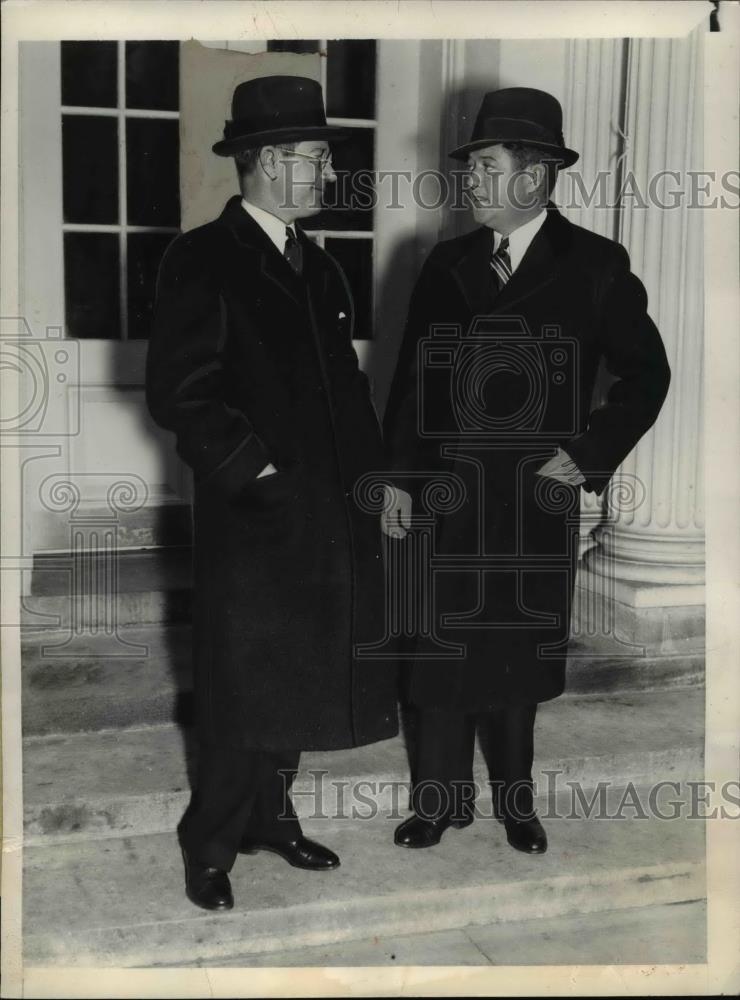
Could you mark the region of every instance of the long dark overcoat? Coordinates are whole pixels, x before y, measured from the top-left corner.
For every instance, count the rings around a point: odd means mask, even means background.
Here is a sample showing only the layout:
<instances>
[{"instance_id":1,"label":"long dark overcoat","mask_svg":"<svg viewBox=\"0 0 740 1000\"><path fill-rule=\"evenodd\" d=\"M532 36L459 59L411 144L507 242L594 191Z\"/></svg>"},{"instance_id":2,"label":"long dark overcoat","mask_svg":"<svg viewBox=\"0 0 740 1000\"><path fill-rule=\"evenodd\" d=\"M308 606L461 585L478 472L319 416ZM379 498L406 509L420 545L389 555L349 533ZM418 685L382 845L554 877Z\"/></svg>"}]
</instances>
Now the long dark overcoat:
<instances>
[{"instance_id":1,"label":"long dark overcoat","mask_svg":"<svg viewBox=\"0 0 740 1000\"><path fill-rule=\"evenodd\" d=\"M408 671L410 699L418 706L478 711L504 705L540 702L561 694L565 683L565 658L576 567L580 490L536 475L536 470L563 447L587 478L585 489L601 493L618 465L657 418L671 378L662 340L648 315L645 288L630 271L628 255L620 245L573 225L548 205L548 216L506 287L494 297L489 262L494 234L487 226L437 245L426 261L412 297L406 331L386 414L386 429L395 483L415 495L415 513L424 512L420 489L437 471L453 476L447 485L463 499L448 498L449 512L437 512L429 592L434 599L425 633L417 625L425 616L416 609L416 658ZM612 380L607 399L591 406L597 371L602 358ZM421 475L404 478L404 469ZM410 547L410 538L395 544Z\"/></svg>"},{"instance_id":2,"label":"long dark overcoat","mask_svg":"<svg viewBox=\"0 0 740 1000\"><path fill-rule=\"evenodd\" d=\"M351 493L358 476L382 465L381 432L364 374L359 370L351 339L354 312L346 281L335 260L301 234L305 265L300 279L261 228L246 214L237 196L229 200L219 219L177 237L168 249L160 267L154 328L147 364L147 402L156 423L175 432L178 453L194 472L194 653L196 702L201 740L237 747L312 750L345 748L391 737L397 732L397 679L391 664L357 659L354 644L375 640L382 625L383 575L379 519L356 506ZM257 478L268 462L278 474Z\"/></svg>"}]
</instances>

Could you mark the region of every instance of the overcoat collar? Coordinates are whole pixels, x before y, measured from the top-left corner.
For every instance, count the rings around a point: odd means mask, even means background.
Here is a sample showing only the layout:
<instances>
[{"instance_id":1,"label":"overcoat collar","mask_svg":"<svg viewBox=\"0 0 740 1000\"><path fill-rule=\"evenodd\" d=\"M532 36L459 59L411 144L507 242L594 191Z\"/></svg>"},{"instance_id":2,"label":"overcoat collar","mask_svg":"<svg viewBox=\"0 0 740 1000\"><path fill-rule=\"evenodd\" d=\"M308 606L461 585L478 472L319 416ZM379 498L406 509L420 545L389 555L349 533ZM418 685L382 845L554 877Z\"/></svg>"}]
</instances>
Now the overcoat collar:
<instances>
[{"instance_id":1,"label":"overcoat collar","mask_svg":"<svg viewBox=\"0 0 740 1000\"><path fill-rule=\"evenodd\" d=\"M275 284L283 294L289 297L298 305L305 305L305 284L261 227L242 207L240 196L236 195L229 199L217 221L230 231L243 250L259 256L261 273L267 279ZM304 246L309 242L296 225L296 230Z\"/></svg>"},{"instance_id":2,"label":"overcoat collar","mask_svg":"<svg viewBox=\"0 0 740 1000\"><path fill-rule=\"evenodd\" d=\"M571 226L549 202L547 219L530 244L521 262L509 281L495 299L493 306L495 312L510 308L557 279L563 257L572 239ZM483 226L469 235L464 252L452 264L452 273L474 314L483 314L491 311L490 302L491 275L489 261L493 243L491 228Z\"/></svg>"}]
</instances>

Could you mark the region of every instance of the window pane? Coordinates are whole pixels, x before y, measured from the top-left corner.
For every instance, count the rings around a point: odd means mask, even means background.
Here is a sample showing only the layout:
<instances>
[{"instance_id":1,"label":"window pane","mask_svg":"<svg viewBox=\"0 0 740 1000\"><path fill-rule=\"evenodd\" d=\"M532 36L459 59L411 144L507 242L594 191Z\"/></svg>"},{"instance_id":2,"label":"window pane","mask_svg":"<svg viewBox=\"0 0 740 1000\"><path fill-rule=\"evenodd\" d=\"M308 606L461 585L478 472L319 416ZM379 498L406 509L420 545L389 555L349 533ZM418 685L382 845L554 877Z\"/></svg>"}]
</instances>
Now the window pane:
<instances>
[{"instance_id":1,"label":"window pane","mask_svg":"<svg viewBox=\"0 0 740 1000\"><path fill-rule=\"evenodd\" d=\"M374 128L352 129L351 139L332 145L333 162L337 180L335 184L327 184L324 199L326 208L316 216L300 220L304 229L352 230L371 231L373 227L374 167Z\"/></svg>"},{"instance_id":2,"label":"window pane","mask_svg":"<svg viewBox=\"0 0 740 1000\"><path fill-rule=\"evenodd\" d=\"M117 107L117 42L72 41L61 43L62 105L94 107Z\"/></svg>"},{"instance_id":3,"label":"window pane","mask_svg":"<svg viewBox=\"0 0 740 1000\"><path fill-rule=\"evenodd\" d=\"M116 118L75 115L64 115L62 119L63 171L63 207L64 221L72 223L114 224L118 222L118 126Z\"/></svg>"},{"instance_id":4,"label":"window pane","mask_svg":"<svg viewBox=\"0 0 740 1000\"><path fill-rule=\"evenodd\" d=\"M127 120L127 191L128 223L132 225L156 225L179 226L180 219L179 200L179 124L177 120L132 118Z\"/></svg>"},{"instance_id":5,"label":"window pane","mask_svg":"<svg viewBox=\"0 0 740 1000\"><path fill-rule=\"evenodd\" d=\"M267 52L289 52L302 54L319 52L319 40L267 40Z\"/></svg>"},{"instance_id":6,"label":"window pane","mask_svg":"<svg viewBox=\"0 0 740 1000\"><path fill-rule=\"evenodd\" d=\"M136 233L128 235L128 254L127 259L128 281L128 339L148 339L150 334L158 268L165 249L174 237L174 234L163 234Z\"/></svg>"},{"instance_id":7,"label":"window pane","mask_svg":"<svg viewBox=\"0 0 740 1000\"><path fill-rule=\"evenodd\" d=\"M64 233L64 253L66 328L67 336L79 338L116 339L120 337L119 270L119 239L116 234L86 233L68 233Z\"/></svg>"},{"instance_id":8,"label":"window pane","mask_svg":"<svg viewBox=\"0 0 740 1000\"><path fill-rule=\"evenodd\" d=\"M371 119L375 118L375 82L376 44L374 40L344 40L327 42L327 116L332 117Z\"/></svg>"},{"instance_id":9,"label":"window pane","mask_svg":"<svg viewBox=\"0 0 740 1000\"><path fill-rule=\"evenodd\" d=\"M325 249L337 260L344 272L350 286L354 300L355 314L354 339L372 339L373 331L372 303L373 255L373 239L355 239L325 238Z\"/></svg>"},{"instance_id":10,"label":"window pane","mask_svg":"<svg viewBox=\"0 0 740 1000\"><path fill-rule=\"evenodd\" d=\"M126 104L127 108L158 110L179 110L179 43L162 41L126 42Z\"/></svg>"}]
</instances>

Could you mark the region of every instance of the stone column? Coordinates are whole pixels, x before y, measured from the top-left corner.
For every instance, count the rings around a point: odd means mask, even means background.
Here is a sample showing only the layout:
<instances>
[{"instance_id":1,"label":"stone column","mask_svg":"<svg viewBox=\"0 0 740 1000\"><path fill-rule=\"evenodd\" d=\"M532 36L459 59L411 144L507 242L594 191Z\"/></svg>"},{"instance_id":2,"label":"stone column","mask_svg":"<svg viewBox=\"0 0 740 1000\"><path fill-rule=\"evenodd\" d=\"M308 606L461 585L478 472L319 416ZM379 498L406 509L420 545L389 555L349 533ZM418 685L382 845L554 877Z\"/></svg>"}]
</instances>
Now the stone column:
<instances>
[{"instance_id":1,"label":"stone column","mask_svg":"<svg viewBox=\"0 0 740 1000\"><path fill-rule=\"evenodd\" d=\"M703 379L703 242L701 210L687 207L690 185L686 171L702 169L702 71L703 27L684 39L637 39L630 41L624 107L625 153L621 181L622 195L617 215L618 239L630 253L632 268L648 289L649 310L663 337L672 373L671 389L655 426L646 434L618 471L607 499L606 519L596 533L600 547L590 553L580 583L604 593L606 586L630 621L632 638L663 652L695 650L703 643L704 522L702 489ZM682 191L682 202L672 193Z\"/></svg>"},{"instance_id":2,"label":"stone column","mask_svg":"<svg viewBox=\"0 0 740 1000\"><path fill-rule=\"evenodd\" d=\"M563 214L572 222L612 239L618 239L618 227L615 201L619 188L619 177L623 144L621 131L623 123L623 74L626 57L627 41L623 39L605 38L601 39L572 39L567 44L566 94L563 107L565 143L580 153L576 166L562 173L555 191L555 200Z\"/></svg>"},{"instance_id":3,"label":"stone column","mask_svg":"<svg viewBox=\"0 0 740 1000\"><path fill-rule=\"evenodd\" d=\"M572 169L563 172L555 189L554 199L563 215L572 222L610 239L618 240L618 215L616 206L623 149L622 131L624 108L623 78L628 42L624 39L604 38L600 39L572 39L567 42L563 129L566 144L579 152L579 159ZM580 555L596 544L593 532L602 519L603 501L593 494L581 492ZM599 377L594 402L603 394L603 377Z\"/></svg>"}]
</instances>

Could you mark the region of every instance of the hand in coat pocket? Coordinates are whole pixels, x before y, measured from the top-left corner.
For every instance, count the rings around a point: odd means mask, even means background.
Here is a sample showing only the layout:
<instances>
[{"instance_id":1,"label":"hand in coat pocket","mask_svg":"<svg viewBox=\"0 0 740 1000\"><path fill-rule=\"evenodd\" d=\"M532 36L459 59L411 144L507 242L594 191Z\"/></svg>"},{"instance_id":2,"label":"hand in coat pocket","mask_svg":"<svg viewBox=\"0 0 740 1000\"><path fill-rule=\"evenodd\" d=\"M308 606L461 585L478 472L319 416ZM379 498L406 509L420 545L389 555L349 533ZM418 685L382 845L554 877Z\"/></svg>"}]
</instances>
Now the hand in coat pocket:
<instances>
[{"instance_id":1,"label":"hand in coat pocket","mask_svg":"<svg viewBox=\"0 0 740 1000\"><path fill-rule=\"evenodd\" d=\"M578 486L585 482L585 478L576 464L565 451L558 447L557 454L547 461L540 469L536 470L537 475L551 478L566 485Z\"/></svg>"},{"instance_id":2,"label":"hand in coat pocket","mask_svg":"<svg viewBox=\"0 0 740 1000\"><path fill-rule=\"evenodd\" d=\"M284 512L285 506L294 504L302 492L302 470L299 462L277 466L269 462L263 470L246 484L235 501L237 507L251 515L262 515L269 516Z\"/></svg>"}]
</instances>

